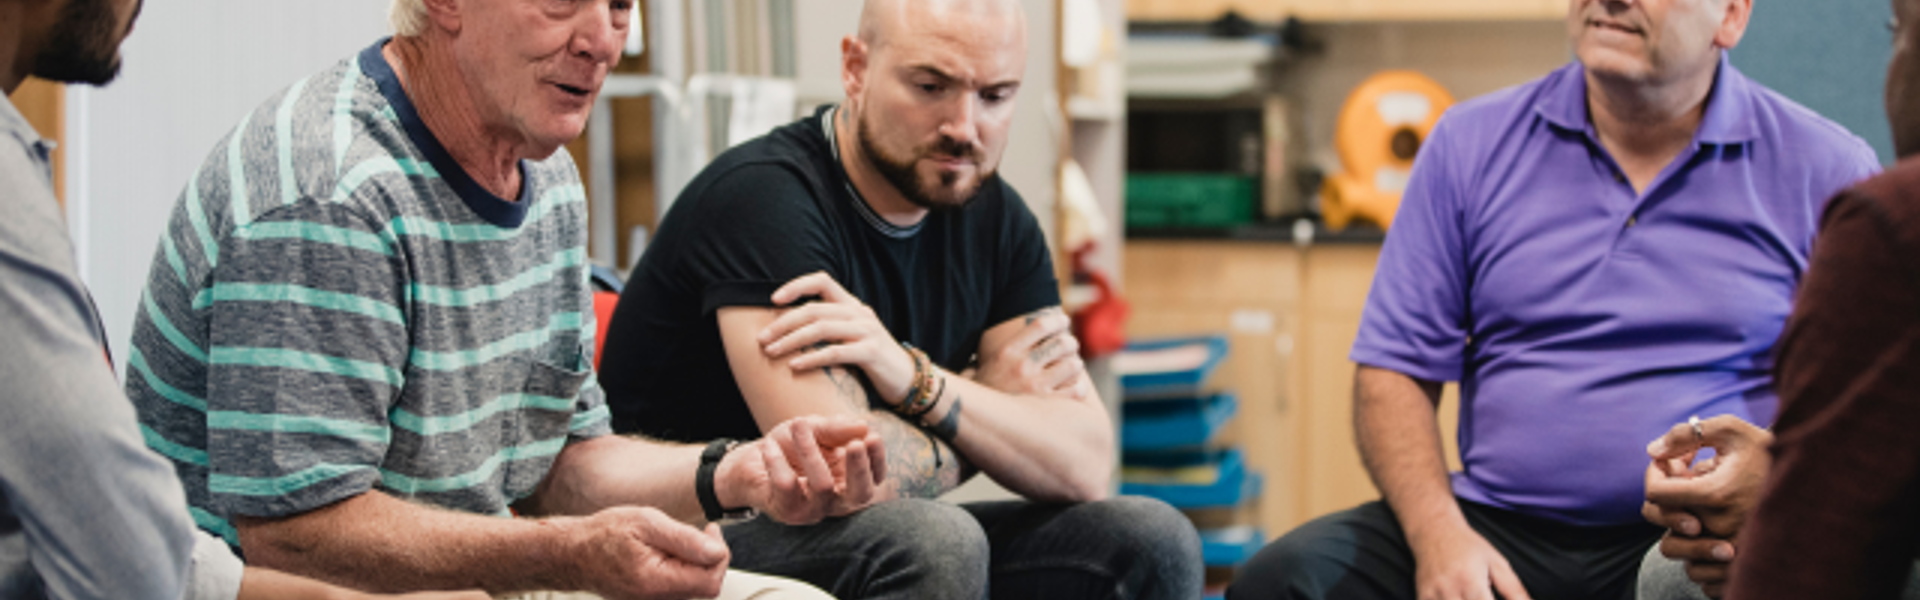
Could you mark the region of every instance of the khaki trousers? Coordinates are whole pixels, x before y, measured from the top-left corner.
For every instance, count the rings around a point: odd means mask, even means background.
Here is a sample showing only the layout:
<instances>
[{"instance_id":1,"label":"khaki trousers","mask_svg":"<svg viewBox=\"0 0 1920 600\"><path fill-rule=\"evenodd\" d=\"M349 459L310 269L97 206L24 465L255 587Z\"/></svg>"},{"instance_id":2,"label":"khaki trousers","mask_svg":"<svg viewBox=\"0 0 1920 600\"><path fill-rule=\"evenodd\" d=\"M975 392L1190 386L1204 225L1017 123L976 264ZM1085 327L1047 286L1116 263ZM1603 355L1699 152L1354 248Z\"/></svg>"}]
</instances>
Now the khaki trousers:
<instances>
[{"instance_id":1,"label":"khaki trousers","mask_svg":"<svg viewBox=\"0 0 1920 600\"><path fill-rule=\"evenodd\" d=\"M711 600L834 600L832 596L806 583L796 580L768 576L736 570L729 570L724 578L720 594ZM599 596L588 593L566 592L535 592L505 597L501 600L602 600Z\"/></svg>"}]
</instances>

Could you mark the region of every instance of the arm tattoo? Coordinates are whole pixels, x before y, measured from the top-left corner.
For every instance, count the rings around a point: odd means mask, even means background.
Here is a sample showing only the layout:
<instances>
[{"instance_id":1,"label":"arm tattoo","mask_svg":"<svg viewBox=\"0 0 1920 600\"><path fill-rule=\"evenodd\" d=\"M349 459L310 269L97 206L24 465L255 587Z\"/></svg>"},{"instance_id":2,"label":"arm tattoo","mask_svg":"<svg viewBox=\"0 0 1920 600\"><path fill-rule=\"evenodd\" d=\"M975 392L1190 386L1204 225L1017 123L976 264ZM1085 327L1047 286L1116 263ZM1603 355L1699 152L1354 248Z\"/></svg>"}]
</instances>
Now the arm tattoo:
<instances>
[{"instance_id":1,"label":"arm tattoo","mask_svg":"<svg viewBox=\"0 0 1920 600\"><path fill-rule=\"evenodd\" d=\"M864 411L868 409L868 404L863 388L853 372L824 366L823 371L835 388L837 397L843 402L857 411Z\"/></svg>"},{"instance_id":2,"label":"arm tattoo","mask_svg":"<svg viewBox=\"0 0 1920 600\"><path fill-rule=\"evenodd\" d=\"M858 370L844 367L824 367L823 371L834 386L836 396L850 407L866 413L869 427L881 437L885 449L888 477L898 481L898 491L902 497L931 499L964 483L975 471L974 467L947 442L938 439L887 410L871 408ZM946 420L953 420L959 406L957 399Z\"/></svg>"},{"instance_id":3,"label":"arm tattoo","mask_svg":"<svg viewBox=\"0 0 1920 600\"><path fill-rule=\"evenodd\" d=\"M958 436L960 424L959 418L962 408L962 397L957 394L952 404L945 416L931 427L932 434L951 445Z\"/></svg>"},{"instance_id":4,"label":"arm tattoo","mask_svg":"<svg viewBox=\"0 0 1920 600\"><path fill-rule=\"evenodd\" d=\"M1041 318L1050 314L1055 313L1062 312L1062 308L1058 306L1054 306L1036 310L1026 314L1023 321L1023 325L1030 325Z\"/></svg>"},{"instance_id":5,"label":"arm tattoo","mask_svg":"<svg viewBox=\"0 0 1920 600\"><path fill-rule=\"evenodd\" d=\"M888 478L898 481L898 490L901 497L932 499L958 486L972 474L973 468L964 457L945 442L936 439L889 412L876 410L869 413L868 423L880 436L885 447Z\"/></svg>"},{"instance_id":6,"label":"arm tattoo","mask_svg":"<svg viewBox=\"0 0 1920 600\"><path fill-rule=\"evenodd\" d=\"M1050 362L1058 352L1060 344L1058 333L1035 345L1029 355L1029 359L1034 365L1044 366Z\"/></svg>"}]
</instances>

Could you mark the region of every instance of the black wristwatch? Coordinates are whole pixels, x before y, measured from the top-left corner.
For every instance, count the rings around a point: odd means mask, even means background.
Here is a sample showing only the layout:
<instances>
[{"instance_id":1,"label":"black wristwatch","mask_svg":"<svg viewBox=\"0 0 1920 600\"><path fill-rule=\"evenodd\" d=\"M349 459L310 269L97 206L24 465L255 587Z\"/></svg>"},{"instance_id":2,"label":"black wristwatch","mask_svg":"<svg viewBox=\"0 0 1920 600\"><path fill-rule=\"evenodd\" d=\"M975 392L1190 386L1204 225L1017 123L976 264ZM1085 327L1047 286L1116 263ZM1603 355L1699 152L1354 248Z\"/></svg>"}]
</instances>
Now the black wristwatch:
<instances>
[{"instance_id":1,"label":"black wristwatch","mask_svg":"<svg viewBox=\"0 0 1920 600\"><path fill-rule=\"evenodd\" d=\"M739 441L726 438L711 441L702 453L696 475L696 494L702 507L706 519L711 522L734 521L751 519L757 515L757 511L751 507L730 509L722 507L714 488L714 474L723 457L729 452L739 445Z\"/></svg>"}]
</instances>

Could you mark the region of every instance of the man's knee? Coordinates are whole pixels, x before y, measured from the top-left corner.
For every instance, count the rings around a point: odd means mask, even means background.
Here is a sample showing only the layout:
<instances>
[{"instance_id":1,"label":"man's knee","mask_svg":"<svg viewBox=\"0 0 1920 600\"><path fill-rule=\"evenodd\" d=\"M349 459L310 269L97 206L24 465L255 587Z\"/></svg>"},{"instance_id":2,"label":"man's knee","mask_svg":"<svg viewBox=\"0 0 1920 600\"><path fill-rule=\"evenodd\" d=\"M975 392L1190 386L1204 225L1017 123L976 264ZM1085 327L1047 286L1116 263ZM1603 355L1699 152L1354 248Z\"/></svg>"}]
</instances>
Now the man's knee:
<instances>
[{"instance_id":1,"label":"man's knee","mask_svg":"<svg viewBox=\"0 0 1920 600\"><path fill-rule=\"evenodd\" d=\"M1654 544L1646 553L1641 564L1636 585L1636 599L1641 600L1708 600L1699 585L1690 580L1685 572L1684 562L1667 558L1659 552L1659 544Z\"/></svg>"},{"instance_id":2,"label":"man's knee","mask_svg":"<svg viewBox=\"0 0 1920 600\"><path fill-rule=\"evenodd\" d=\"M1110 532L1114 551L1158 563L1156 570L1164 572L1190 572L1197 579L1202 569L1200 539L1190 520L1173 507L1157 499L1135 496L1121 496L1084 505L1083 509L1089 522Z\"/></svg>"},{"instance_id":3,"label":"man's knee","mask_svg":"<svg viewBox=\"0 0 1920 600\"><path fill-rule=\"evenodd\" d=\"M1228 600L1277 600L1281 599L1397 597L1412 594L1412 560L1402 538L1381 526L1396 527L1391 523L1377 523L1371 504L1360 508L1328 515L1302 525L1266 546L1241 567L1227 594Z\"/></svg>"},{"instance_id":4,"label":"man's knee","mask_svg":"<svg viewBox=\"0 0 1920 600\"><path fill-rule=\"evenodd\" d=\"M867 539L870 555L889 565L911 568L941 579L950 577L983 582L988 571L989 549L987 538L979 523L966 511L949 503L918 499L903 499L878 504L859 513L861 535Z\"/></svg>"},{"instance_id":5,"label":"man's knee","mask_svg":"<svg viewBox=\"0 0 1920 600\"><path fill-rule=\"evenodd\" d=\"M1188 517L1161 500L1135 496L1120 496L1086 505L1088 516L1111 534L1112 552L1123 558L1128 571L1147 575L1147 579L1134 581L1141 598L1169 598L1186 597L1202 588L1204 577L1204 567L1200 538Z\"/></svg>"}]
</instances>

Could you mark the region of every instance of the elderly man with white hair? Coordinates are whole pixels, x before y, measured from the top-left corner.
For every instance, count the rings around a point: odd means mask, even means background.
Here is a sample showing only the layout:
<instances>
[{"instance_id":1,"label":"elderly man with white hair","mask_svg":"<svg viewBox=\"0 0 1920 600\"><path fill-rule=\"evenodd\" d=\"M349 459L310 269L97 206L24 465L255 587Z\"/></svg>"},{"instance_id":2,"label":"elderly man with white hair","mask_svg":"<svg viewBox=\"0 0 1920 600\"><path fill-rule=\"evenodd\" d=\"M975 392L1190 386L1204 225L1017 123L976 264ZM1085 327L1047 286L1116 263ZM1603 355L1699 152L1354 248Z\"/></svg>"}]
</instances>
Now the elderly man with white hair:
<instances>
[{"instance_id":1,"label":"elderly man with white hair","mask_svg":"<svg viewBox=\"0 0 1920 600\"><path fill-rule=\"evenodd\" d=\"M591 378L594 323L584 257L585 215L577 170L561 145L580 134L601 83L615 63L634 3L629 0L395 0L395 36L294 84L242 120L186 185L155 256L128 360L127 384L150 447L171 458L199 526L223 536L250 562L366 589L399 591L479 587L497 595L580 591L609 598L808 597L823 595L801 584L727 570L731 554L716 525L704 523L701 498L758 510L784 523L809 523L865 507L885 477L880 441L858 420L811 417L786 420L761 441L728 447L677 445L611 436L603 394Z\"/></svg>"}]
</instances>

